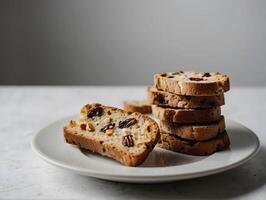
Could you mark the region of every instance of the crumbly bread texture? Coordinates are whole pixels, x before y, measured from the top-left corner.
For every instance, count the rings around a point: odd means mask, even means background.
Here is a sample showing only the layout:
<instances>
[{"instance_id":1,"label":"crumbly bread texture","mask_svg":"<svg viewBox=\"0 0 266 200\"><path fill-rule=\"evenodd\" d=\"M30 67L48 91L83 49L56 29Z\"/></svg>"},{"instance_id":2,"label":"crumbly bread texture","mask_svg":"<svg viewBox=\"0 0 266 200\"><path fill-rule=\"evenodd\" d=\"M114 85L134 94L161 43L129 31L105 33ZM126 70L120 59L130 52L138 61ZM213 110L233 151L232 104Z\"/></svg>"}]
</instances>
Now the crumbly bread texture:
<instances>
[{"instance_id":1,"label":"crumbly bread texture","mask_svg":"<svg viewBox=\"0 0 266 200\"><path fill-rule=\"evenodd\" d=\"M123 106L124 110L125 110L129 112L138 112L144 114L150 114L152 112L151 107L151 105L145 100L139 100L141 101L136 100L133 100L129 101L125 101L123 102L124 108Z\"/></svg>"},{"instance_id":2,"label":"crumbly bread texture","mask_svg":"<svg viewBox=\"0 0 266 200\"><path fill-rule=\"evenodd\" d=\"M203 123L214 122L219 120L221 116L221 111L220 107L215 107L203 109L183 109L179 108L179 109L166 108L160 107L156 105L152 105L152 112L154 116L160 120L165 121L179 123Z\"/></svg>"},{"instance_id":3,"label":"crumbly bread texture","mask_svg":"<svg viewBox=\"0 0 266 200\"><path fill-rule=\"evenodd\" d=\"M89 150L114 159L127 166L136 166L142 163L155 146L159 138L159 128L155 121L146 116L136 112L134 113L129 113L123 110L116 108L102 105L97 103L95 104L86 104L81 110L79 119L70 121L64 128L64 133L65 141L70 144L76 145L81 148Z\"/></svg>"},{"instance_id":4,"label":"crumbly bread texture","mask_svg":"<svg viewBox=\"0 0 266 200\"><path fill-rule=\"evenodd\" d=\"M193 155L200 156L210 155L218 151L224 150L230 146L230 140L225 130L223 133L221 133L216 137L212 139L204 141L198 141L186 140L179 137L175 135L171 135L163 132L161 132L161 139L157 146L158 146L165 149L171 150L177 152Z\"/></svg>"},{"instance_id":5,"label":"crumbly bread texture","mask_svg":"<svg viewBox=\"0 0 266 200\"><path fill-rule=\"evenodd\" d=\"M155 86L157 89L181 95L202 96L211 96L219 94L228 91L230 88L229 78L227 75L217 72L193 72L189 71L185 72L181 71L173 72L155 74L154 77Z\"/></svg>"},{"instance_id":6,"label":"crumbly bread texture","mask_svg":"<svg viewBox=\"0 0 266 200\"><path fill-rule=\"evenodd\" d=\"M151 104L153 104L164 107L181 108L204 108L215 107L224 105L224 94L222 93L216 95L210 96L191 96L179 95L172 93L161 91L157 89L154 87L148 87L147 91L148 101Z\"/></svg>"},{"instance_id":7,"label":"crumbly bread texture","mask_svg":"<svg viewBox=\"0 0 266 200\"><path fill-rule=\"evenodd\" d=\"M223 116L221 116L220 120L217 122L208 123L204 124L185 124L173 123L166 121L160 121L160 130L166 133L176 135L184 139L190 140L203 141L216 137L218 134L224 132L225 128L225 121Z\"/></svg>"}]
</instances>

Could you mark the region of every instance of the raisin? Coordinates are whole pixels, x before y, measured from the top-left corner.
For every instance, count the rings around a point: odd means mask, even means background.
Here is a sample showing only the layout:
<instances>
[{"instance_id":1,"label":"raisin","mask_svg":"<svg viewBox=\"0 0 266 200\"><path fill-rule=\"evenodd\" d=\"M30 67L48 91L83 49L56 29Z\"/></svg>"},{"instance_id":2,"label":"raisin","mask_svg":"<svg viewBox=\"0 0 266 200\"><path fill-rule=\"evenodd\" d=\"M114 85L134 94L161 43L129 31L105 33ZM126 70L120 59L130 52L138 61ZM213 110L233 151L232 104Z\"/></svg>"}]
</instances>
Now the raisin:
<instances>
[{"instance_id":1,"label":"raisin","mask_svg":"<svg viewBox=\"0 0 266 200\"><path fill-rule=\"evenodd\" d=\"M174 78L174 76L168 76L168 78Z\"/></svg>"},{"instance_id":2,"label":"raisin","mask_svg":"<svg viewBox=\"0 0 266 200\"><path fill-rule=\"evenodd\" d=\"M127 135L123 136L122 144L125 146L129 147L133 147L134 146L134 142L133 137L132 135Z\"/></svg>"},{"instance_id":3,"label":"raisin","mask_svg":"<svg viewBox=\"0 0 266 200\"><path fill-rule=\"evenodd\" d=\"M202 77L210 77L211 76L209 72L205 72L207 73L204 73Z\"/></svg>"},{"instance_id":4,"label":"raisin","mask_svg":"<svg viewBox=\"0 0 266 200\"><path fill-rule=\"evenodd\" d=\"M111 123L104 126L104 127L99 130L102 132L106 132L106 130L111 129L113 129L115 127L115 123Z\"/></svg>"},{"instance_id":5,"label":"raisin","mask_svg":"<svg viewBox=\"0 0 266 200\"><path fill-rule=\"evenodd\" d=\"M134 118L129 118L123 121L120 121L119 124L119 126L117 127L122 128L127 128L136 123L137 123L137 120Z\"/></svg>"},{"instance_id":6,"label":"raisin","mask_svg":"<svg viewBox=\"0 0 266 200\"><path fill-rule=\"evenodd\" d=\"M203 79L204 78L191 77L190 76L189 80L194 81L202 81Z\"/></svg>"},{"instance_id":7,"label":"raisin","mask_svg":"<svg viewBox=\"0 0 266 200\"><path fill-rule=\"evenodd\" d=\"M166 73L162 73L161 75L162 77L166 77L168 75Z\"/></svg>"},{"instance_id":8,"label":"raisin","mask_svg":"<svg viewBox=\"0 0 266 200\"><path fill-rule=\"evenodd\" d=\"M90 118L97 116L101 116L103 113L103 108L101 107L97 107L92 109L87 113L87 117Z\"/></svg>"}]
</instances>

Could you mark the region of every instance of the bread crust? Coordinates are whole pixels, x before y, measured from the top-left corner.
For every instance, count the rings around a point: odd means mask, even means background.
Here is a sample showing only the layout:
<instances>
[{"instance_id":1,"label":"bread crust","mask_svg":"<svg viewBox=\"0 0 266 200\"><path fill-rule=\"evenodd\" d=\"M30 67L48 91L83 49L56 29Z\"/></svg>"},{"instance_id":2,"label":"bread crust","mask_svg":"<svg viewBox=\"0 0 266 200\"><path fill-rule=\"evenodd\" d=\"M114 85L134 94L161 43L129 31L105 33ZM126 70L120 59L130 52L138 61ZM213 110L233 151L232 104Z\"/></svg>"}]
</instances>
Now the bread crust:
<instances>
[{"instance_id":1,"label":"bread crust","mask_svg":"<svg viewBox=\"0 0 266 200\"><path fill-rule=\"evenodd\" d=\"M147 95L148 103L157 105L162 107L183 108L207 108L220 106L224 105L224 95L223 93L217 94L219 95L207 96L191 96L179 95L172 93L161 91L157 89L154 87L148 87L147 91Z\"/></svg>"},{"instance_id":2,"label":"bread crust","mask_svg":"<svg viewBox=\"0 0 266 200\"><path fill-rule=\"evenodd\" d=\"M81 109L80 118L84 120L86 118L88 111L98 107L102 107L105 111L109 111L123 114L129 117L133 117L137 119L145 121L145 126L143 131L148 131L146 130L149 126L149 131L150 137L148 141L145 141L145 148L141 151L136 153L127 151L126 148L122 148L114 143L108 141L104 141L104 138L100 139L94 136L85 130L78 129L76 125L71 125L71 121L63 128L65 141L70 144L76 145L80 148L88 150L114 159L120 162L121 164L129 166L136 166L141 164L146 158L152 150L157 143L160 137L159 132L159 128L156 122L148 117L142 114L136 112L134 113L129 113L123 110L116 108L99 104L87 104Z\"/></svg>"},{"instance_id":3,"label":"bread crust","mask_svg":"<svg viewBox=\"0 0 266 200\"><path fill-rule=\"evenodd\" d=\"M161 132L161 139L159 143L158 144L159 147L177 152L198 156L203 156L210 155L218 151L224 150L230 146L230 140L225 130L223 133L221 133L216 137L212 139L204 141L196 141L192 142L189 140L182 139L174 135L166 134L168 133Z\"/></svg>"},{"instance_id":4,"label":"bread crust","mask_svg":"<svg viewBox=\"0 0 266 200\"><path fill-rule=\"evenodd\" d=\"M91 151L110 158L114 159L118 161L122 164L128 166L137 166L144 162L144 161L148 155L152 150L156 144L154 143L149 144L151 145L147 145L147 150L137 155L129 154L120 149L115 148L111 145L107 143L102 143L102 145L100 141L93 140L92 138L88 138L78 134L69 130L65 127L64 129L64 133L65 141L70 144L75 145L82 149L90 150Z\"/></svg>"},{"instance_id":5,"label":"bread crust","mask_svg":"<svg viewBox=\"0 0 266 200\"><path fill-rule=\"evenodd\" d=\"M201 123L214 122L219 120L221 115L221 111L220 107L215 107L204 109L178 109L166 108L160 107L156 105L152 105L152 112L154 116L160 120L178 123Z\"/></svg>"},{"instance_id":6,"label":"bread crust","mask_svg":"<svg viewBox=\"0 0 266 200\"><path fill-rule=\"evenodd\" d=\"M151 105L147 103L149 102L143 101L124 101L123 103L123 107L125 111L132 112L138 112L144 114L150 114L152 112L151 107Z\"/></svg>"},{"instance_id":7,"label":"bread crust","mask_svg":"<svg viewBox=\"0 0 266 200\"><path fill-rule=\"evenodd\" d=\"M225 123L224 118L225 117L221 116L220 120L217 122L202 124L185 124L173 123L166 121L161 121L160 124L160 130L166 133L176 135L184 139L190 140L203 141L216 137L218 134L224 132L225 128Z\"/></svg>"},{"instance_id":8,"label":"bread crust","mask_svg":"<svg viewBox=\"0 0 266 200\"><path fill-rule=\"evenodd\" d=\"M157 89L181 95L198 96L211 96L219 94L228 91L230 88L229 78L227 75L216 72L207 72L211 77L203 77L207 73L197 72L169 72L167 73L160 73L154 75L154 82ZM204 80L194 80L189 78L198 78Z\"/></svg>"}]
</instances>

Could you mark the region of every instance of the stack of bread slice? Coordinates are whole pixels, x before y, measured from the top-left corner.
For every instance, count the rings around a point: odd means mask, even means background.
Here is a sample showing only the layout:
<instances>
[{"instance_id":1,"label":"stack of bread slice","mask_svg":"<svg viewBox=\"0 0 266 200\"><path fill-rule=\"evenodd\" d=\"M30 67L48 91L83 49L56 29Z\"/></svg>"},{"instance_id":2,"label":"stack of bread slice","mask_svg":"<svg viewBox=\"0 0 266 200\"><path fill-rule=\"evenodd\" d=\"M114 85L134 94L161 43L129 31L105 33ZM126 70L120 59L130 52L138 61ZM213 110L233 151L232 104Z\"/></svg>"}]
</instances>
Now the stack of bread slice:
<instances>
[{"instance_id":1,"label":"stack of bread slice","mask_svg":"<svg viewBox=\"0 0 266 200\"><path fill-rule=\"evenodd\" d=\"M224 116L221 115L221 106L224 105L224 93L230 89L229 78L227 75L217 72L188 72L179 71L173 72L155 74L154 79L154 86L148 88L148 101L152 106L152 111L154 116L160 120L160 140L158 144L159 147L174 151L192 155L209 155L213 153L227 148L230 144L229 138L225 129L225 123Z\"/></svg>"}]
</instances>

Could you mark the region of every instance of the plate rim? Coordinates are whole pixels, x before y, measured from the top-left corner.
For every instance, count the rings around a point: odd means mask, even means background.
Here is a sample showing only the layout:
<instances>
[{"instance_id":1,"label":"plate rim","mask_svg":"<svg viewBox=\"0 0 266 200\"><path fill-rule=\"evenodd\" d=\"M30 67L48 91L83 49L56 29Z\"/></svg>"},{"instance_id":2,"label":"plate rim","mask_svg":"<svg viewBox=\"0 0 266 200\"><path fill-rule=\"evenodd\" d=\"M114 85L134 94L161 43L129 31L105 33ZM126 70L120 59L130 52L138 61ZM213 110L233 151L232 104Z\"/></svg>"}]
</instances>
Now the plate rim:
<instances>
[{"instance_id":1,"label":"plate rim","mask_svg":"<svg viewBox=\"0 0 266 200\"><path fill-rule=\"evenodd\" d=\"M36 144L37 137L41 134L44 129L54 125L62 121L78 115L72 115L50 123L42 128L33 135L31 142L31 147L34 153L35 153L41 158L48 163L60 168L80 174L92 177L104 179L112 178L113 177L125 179L126 178L131 178L138 179L145 178L150 180L153 179L158 179L162 178L161 182L169 180L181 180L200 177L214 174L229 170L239 166L243 164L255 156L259 151L261 147L259 139L255 132L250 129L242 124L234 120L226 118L231 121L247 129L253 134L256 142L256 147L254 151L244 158L234 163L225 166L221 166L216 168L204 170L205 169L194 172L190 172L178 174L128 174L122 173L117 174L117 173L103 171L99 171L92 169L88 168L86 169L82 167L70 165L63 162L59 160L55 160L55 159L48 156L40 150ZM166 166L169 167L176 167L174 166ZM159 168L165 168L164 166Z\"/></svg>"}]
</instances>

